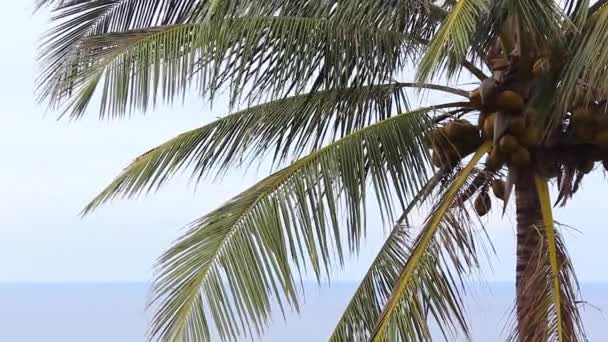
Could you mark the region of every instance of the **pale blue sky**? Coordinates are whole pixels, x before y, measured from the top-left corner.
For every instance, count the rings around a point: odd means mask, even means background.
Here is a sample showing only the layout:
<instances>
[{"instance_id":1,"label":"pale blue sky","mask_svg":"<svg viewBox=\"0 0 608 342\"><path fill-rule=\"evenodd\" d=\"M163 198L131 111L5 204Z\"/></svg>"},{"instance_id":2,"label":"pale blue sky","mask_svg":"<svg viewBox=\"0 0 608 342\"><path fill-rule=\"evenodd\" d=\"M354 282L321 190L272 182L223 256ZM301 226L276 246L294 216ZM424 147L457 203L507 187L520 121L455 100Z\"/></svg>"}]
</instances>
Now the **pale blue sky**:
<instances>
[{"instance_id":1,"label":"pale blue sky","mask_svg":"<svg viewBox=\"0 0 608 342\"><path fill-rule=\"evenodd\" d=\"M262 176L263 172L249 172L244 178L242 170L231 173L220 183L200 183L196 194L184 178L178 179L157 194L131 201L120 201L105 207L82 221L77 215L82 206L134 157L175 134L200 125L224 113L225 107L215 106L213 112L201 100L189 99L186 105L160 109L146 116L138 116L124 121L96 122L94 110L85 120L73 123L55 120L56 113L45 113L44 107L36 105L34 95L35 60L38 36L43 31L46 15L33 16L30 2L5 2L0 17L0 40L4 47L0 57L0 116L0 145L3 151L0 166L0 282L90 282L147 281L155 259L179 234L180 227L211 210ZM605 220L599 216L607 207L602 195L608 190L602 172L596 171L596 175L587 179L578 197L565 209L558 210L556 216L562 222L576 227L581 233L566 233L567 242L581 281L608 281L604 263L608 256L605 246L608 236ZM501 221L497 214L488 221L488 229L499 255L485 277L491 280L512 281L514 265L514 220L508 217ZM348 265L346 270L335 277L348 282L360 278L383 240L382 226L371 224L365 250L358 260Z\"/></svg>"}]
</instances>

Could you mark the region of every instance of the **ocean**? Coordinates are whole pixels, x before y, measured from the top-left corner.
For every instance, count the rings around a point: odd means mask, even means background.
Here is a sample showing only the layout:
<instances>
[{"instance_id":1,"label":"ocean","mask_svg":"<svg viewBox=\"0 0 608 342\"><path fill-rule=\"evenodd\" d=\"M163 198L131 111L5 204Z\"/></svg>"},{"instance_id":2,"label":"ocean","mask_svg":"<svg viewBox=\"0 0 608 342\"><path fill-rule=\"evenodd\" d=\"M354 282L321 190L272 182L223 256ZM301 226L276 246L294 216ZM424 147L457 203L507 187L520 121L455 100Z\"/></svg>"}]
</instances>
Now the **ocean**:
<instances>
[{"instance_id":1,"label":"ocean","mask_svg":"<svg viewBox=\"0 0 608 342\"><path fill-rule=\"evenodd\" d=\"M145 311L145 304L148 293L145 284L0 284L0 341L21 342L144 342L148 315ZM356 284L339 283L319 288L307 286L305 302L300 315L289 314L286 322L278 311L267 333L261 340L272 342L326 341L341 313L356 288ZM507 283L490 283L482 286L474 286L466 300L474 341L504 341L506 323L511 310L514 290L512 285ZM581 284L584 300L589 303L582 312L589 341L608 341L608 284Z\"/></svg>"}]
</instances>

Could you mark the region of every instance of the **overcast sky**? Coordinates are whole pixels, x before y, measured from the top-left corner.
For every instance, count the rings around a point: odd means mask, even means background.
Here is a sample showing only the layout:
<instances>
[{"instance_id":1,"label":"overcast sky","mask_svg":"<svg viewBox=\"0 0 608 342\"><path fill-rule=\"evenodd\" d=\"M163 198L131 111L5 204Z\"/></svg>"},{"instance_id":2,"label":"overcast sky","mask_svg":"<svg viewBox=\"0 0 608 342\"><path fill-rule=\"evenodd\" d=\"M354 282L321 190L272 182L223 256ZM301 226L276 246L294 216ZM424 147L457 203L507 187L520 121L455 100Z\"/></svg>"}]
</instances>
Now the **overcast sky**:
<instances>
[{"instance_id":1,"label":"overcast sky","mask_svg":"<svg viewBox=\"0 0 608 342\"><path fill-rule=\"evenodd\" d=\"M202 101L190 98L185 105L159 109L147 115L124 120L100 122L96 120L94 109L84 120L76 122L56 121L56 113L46 113L45 108L36 104L34 96L35 61L38 35L44 30L46 15L31 16L32 8L28 1L9 1L4 3L0 16L0 38L3 48L0 57L0 144L2 148L0 166L0 282L109 282L149 280L154 259L179 235L181 227L216 207L263 176L264 172L233 172L220 183L202 183L195 192L185 179L178 179L157 194L130 201L120 201L104 207L85 220L78 217L79 210L133 158L165 140L185 130L197 127L224 113L225 107L215 105L212 112ZM608 281L604 260L608 258L608 230L602 214L608 209L603 196L608 188L600 171L584 183L583 189L567 209L559 209L556 215L559 220L578 229L581 233L566 233L567 242L581 281ZM486 276L489 280L512 281L514 266L514 216L501 220L497 215L486 222L498 254ZM344 282L359 279L381 244L384 236L378 219L378 224L371 224L364 252L336 277Z\"/></svg>"}]
</instances>

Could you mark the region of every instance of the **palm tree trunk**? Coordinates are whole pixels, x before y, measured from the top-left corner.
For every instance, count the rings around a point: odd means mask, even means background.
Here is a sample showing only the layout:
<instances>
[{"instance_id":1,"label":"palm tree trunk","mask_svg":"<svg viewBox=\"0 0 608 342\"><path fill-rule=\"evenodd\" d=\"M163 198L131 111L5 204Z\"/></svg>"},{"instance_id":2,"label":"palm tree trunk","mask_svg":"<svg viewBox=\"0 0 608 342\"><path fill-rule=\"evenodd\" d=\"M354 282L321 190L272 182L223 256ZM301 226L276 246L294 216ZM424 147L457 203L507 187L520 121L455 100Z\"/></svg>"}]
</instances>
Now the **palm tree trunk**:
<instances>
[{"instance_id":1,"label":"palm tree trunk","mask_svg":"<svg viewBox=\"0 0 608 342\"><path fill-rule=\"evenodd\" d=\"M518 342L530 342L543 341L547 330L547 317L546 313L539 312L535 296L543 292L546 288L547 284L542 277L534 276L541 262L540 252L542 233L539 229L542 225L542 215L539 200L534 181L534 174L532 170L522 170L515 186L517 222L517 252L516 275L516 305Z\"/></svg>"}]
</instances>

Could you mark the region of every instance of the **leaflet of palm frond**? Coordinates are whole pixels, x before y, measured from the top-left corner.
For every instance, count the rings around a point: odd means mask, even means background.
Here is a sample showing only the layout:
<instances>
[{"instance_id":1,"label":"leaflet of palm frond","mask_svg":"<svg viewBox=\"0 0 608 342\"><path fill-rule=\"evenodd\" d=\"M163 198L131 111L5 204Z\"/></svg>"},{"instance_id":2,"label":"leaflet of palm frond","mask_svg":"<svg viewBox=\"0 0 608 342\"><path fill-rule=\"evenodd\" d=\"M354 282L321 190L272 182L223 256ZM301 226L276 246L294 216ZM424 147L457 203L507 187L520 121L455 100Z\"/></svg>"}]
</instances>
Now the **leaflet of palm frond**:
<instances>
[{"instance_id":1,"label":"leaflet of palm frond","mask_svg":"<svg viewBox=\"0 0 608 342\"><path fill-rule=\"evenodd\" d=\"M430 339L429 321L423 312L425 307L429 309L429 313L437 322L445 338L453 337L458 330L468 337L468 328L462 312L462 300L459 289L462 284L462 275L477 264L475 236L469 226L471 221L467 210L456 202L458 195L469 180L471 173L481 157L490 149L490 143L485 143L475 154L464 169L456 175L445 193L441 195L439 203L433 210L411 248L409 256L390 297L386 304L371 336L371 341L414 341Z\"/></svg>"},{"instance_id":2,"label":"leaflet of palm frond","mask_svg":"<svg viewBox=\"0 0 608 342\"><path fill-rule=\"evenodd\" d=\"M608 7L602 6L587 19L583 28L571 39L570 50L571 54L568 59L561 75L559 92L557 98L560 99L559 106L559 110L562 112L569 108L570 103L574 98L580 81L582 81L587 85L584 97L584 101L590 101L594 91L603 94L608 93L608 72L604 66L608 63L608 53L601 47L608 43Z\"/></svg>"},{"instance_id":3,"label":"leaflet of palm frond","mask_svg":"<svg viewBox=\"0 0 608 342\"><path fill-rule=\"evenodd\" d=\"M387 3L371 3L359 0L335 1L193 1L182 1L177 5L167 0L146 0L135 5L133 0L117 0L97 2L79 0L68 2L44 2L54 10L58 23L49 32L42 44L41 62L43 71L39 79L40 100L49 100L55 107L68 102L78 114L86 107L102 77L95 71L83 82L80 66L87 70L100 68L92 58L91 50L83 49L83 42L105 38L106 48L128 36L132 39L145 37L150 45L148 51L141 50L142 41L138 41L140 54L117 56L113 65L114 72L105 73L116 82L121 81L127 85L137 80L140 87L133 87L131 96L139 95L156 80L138 72L131 80L129 73L135 61L140 61L142 66L155 59L151 52L158 50L161 42L168 43L177 53L162 53L165 58L194 57L186 51L191 47L186 44L193 35L187 32L192 26L209 27L208 47L218 49L196 59L187 59L180 63L172 63L161 70L183 79L171 81L168 77L162 76L166 83L164 91L171 92L190 83L192 75L187 72L202 68L217 77L205 79L207 88L212 93L229 79L250 90L270 90L274 92L296 90L316 79L319 86L347 82L362 84L387 73L379 68L397 64L417 50L418 41L408 38L425 39L432 35L437 24L433 9L438 7L427 0L400 0ZM374 53L363 56L352 55L356 46L365 49L372 45ZM132 105L139 109L154 100L135 98ZM374 32L383 32L392 37L382 43L374 38ZM149 29L157 38L166 27L172 29L156 41L144 33ZM320 31L328 27L337 35L325 35ZM116 89L112 95L125 97L124 90ZM125 111L123 100L116 103L121 111ZM302 59L298 53L308 53L309 60ZM249 87L248 81L257 81L258 87ZM75 92L83 96L78 101L73 98ZM283 23L275 25L263 25L272 21ZM236 97L237 90L232 87L232 96ZM350 50L336 51L348 46Z\"/></svg>"},{"instance_id":4,"label":"leaflet of palm frond","mask_svg":"<svg viewBox=\"0 0 608 342\"><path fill-rule=\"evenodd\" d=\"M568 16L569 20L573 23L576 28L580 28L583 27L589 15L593 13L593 9L594 8L590 7L591 0L567 0L563 6L565 14Z\"/></svg>"},{"instance_id":5,"label":"leaflet of palm frond","mask_svg":"<svg viewBox=\"0 0 608 342\"><path fill-rule=\"evenodd\" d=\"M565 206L568 200L572 197L573 193L573 187L576 179L577 171L575 167L571 165L563 165L562 170L559 175L558 180L558 190L559 188L558 196L556 200L554 205Z\"/></svg>"},{"instance_id":6,"label":"leaflet of palm frond","mask_svg":"<svg viewBox=\"0 0 608 342\"><path fill-rule=\"evenodd\" d=\"M525 336L531 340L559 341L559 328L561 325L562 341L587 341L577 304L578 285L569 256L568 256L560 234L556 231L555 239L559 272L558 278L561 309L560 313L562 324L558 326L558 318L555 304L553 288L554 279L552 273L549 251L547 244L546 233L542 227L537 227L543 238L530 259L536 261L529 263L522 276L525 297L527 301L521 316L521 321L536 322L548 322L545 331L538 331L538 336ZM510 332L507 337L507 341L516 342L522 340L518 336L517 323L511 318L506 328ZM514 308L511 316L515 315Z\"/></svg>"},{"instance_id":7,"label":"leaflet of palm frond","mask_svg":"<svg viewBox=\"0 0 608 342\"><path fill-rule=\"evenodd\" d=\"M394 285L404 264L407 260L407 251L411 242L409 238L410 232L414 228L407 225L408 218L411 211L425 202L445 175L446 170L439 170L427 183L410 203L388 237L353 296L341 317L330 338L330 342L342 342L367 341L374 327L375 323L391 293ZM370 298L375 299L370 302Z\"/></svg>"},{"instance_id":8,"label":"leaflet of palm frond","mask_svg":"<svg viewBox=\"0 0 608 342\"><path fill-rule=\"evenodd\" d=\"M265 109L234 114L216 122L182 134L147 152L134 161L109 185L85 207L83 213L87 214L109 200L116 198L127 198L157 189L164 184L179 171L191 167L193 178L198 179L215 171L224 171L231 166L238 165L244 156L253 160L265 154L262 146L272 152L273 147L267 145L281 140L285 133L285 124L289 124L288 116L281 112L281 104L278 108L279 117L269 116ZM356 131L352 131L345 137L346 141L357 141L360 145L358 149L369 148L384 158L397 158L406 150L381 149L381 146L392 146L394 138L400 144L420 144L417 146L409 145L408 149L412 153L401 156L404 160L398 163L396 159L389 165L376 164L374 159L366 160L365 165L373 170L379 170L383 167L390 167L397 180L409 174L407 182L415 185L419 183L413 173L422 171L421 176L426 175L426 167L419 161L428 159L427 143L425 139L426 132L435 125L427 115L436 109L455 106L455 104L443 104L445 105L422 108L389 118ZM396 130L377 136L376 130L383 132L383 124ZM414 169L406 171L401 163L410 163ZM309 126L295 126L307 133ZM373 180L382 184L386 181L381 177ZM300 112L289 113L297 116Z\"/></svg>"},{"instance_id":9,"label":"leaflet of palm frond","mask_svg":"<svg viewBox=\"0 0 608 342\"><path fill-rule=\"evenodd\" d=\"M137 29L145 28L150 26L174 24L188 21L199 13L201 0L190 0L180 1L177 6L173 0L147 0L139 1L136 5L134 0L108 0L100 1L78 0L70 1L48 0L38 0L39 7L45 6L50 8L53 15L53 20L57 22L45 35L41 45L43 52L41 57L45 64L47 71L41 75L40 84L48 81L64 68L67 62L72 59L80 48L83 39L92 36Z\"/></svg>"},{"instance_id":10,"label":"leaflet of palm frond","mask_svg":"<svg viewBox=\"0 0 608 342\"><path fill-rule=\"evenodd\" d=\"M438 31L433 37L428 47L417 68L417 73L416 77L418 81L425 82L431 79L444 70L447 72L448 78L453 76L459 72L470 48L470 44L475 31L478 20L483 15L489 10L489 0L463 0L456 3L442 23Z\"/></svg>"},{"instance_id":11,"label":"leaflet of palm frond","mask_svg":"<svg viewBox=\"0 0 608 342\"><path fill-rule=\"evenodd\" d=\"M552 44L557 44L564 45L565 31L574 28L572 23L560 7L560 3L553 0L499 0L500 4L505 10L507 15L517 18L518 27L517 29L520 35L525 38L519 40L520 44L526 44L534 51L540 51Z\"/></svg>"},{"instance_id":12,"label":"leaflet of palm frond","mask_svg":"<svg viewBox=\"0 0 608 342\"><path fill-rule=\"evenodd\" d=\"M549 262L551 269L551 275L552 283L551 288L553 305L555 309L556 333L558 341L570 341L572 336L570 322L565 322L562 311L563 308L562 303L563 299L561 296L562 292L559 279L560 271L560 261L558 257L558 250L556 234L547 179L540 176L535 176L535 183L536 189L540 203L543 224L546 241L546 245Z\"/></svg>"},{"instance_id":13,"label":"leaflet of palm frond","mask_svg":"<svg viewBox=\"0 0 608 342\"><path fill-rule=\"evenodd\" d=\"M150 335L161 340L174 340L188 331L203 331L212 321L223 338L230 339L263 331L268 323L271 300L276 300L281 308L291 307L298 308L297 292L294 278L310 266L317 277L328 276L337 265L341 265L345 251L356 252L365 233L365 205L370 197L375 197L383 212L390 212L395 204L388 199L398 198L396 203L408 203L424 185L430 167L424 141L426 133L432 124L424 112L415 111L390 118L355 132L314 152L266 178L207 215L192 223L187 233L170 248L159 260L153 294L153 305L157 309L153 317ZM203 312L202 306L210 308L210 316ZM370 184L375 196L367 195ZM200 340L207 341L210 337L205 333ZM378 146L392 146L381 151ZM136 182L133 189L142 185Z\"/></svg>"},{"instance_id":14,"label":"leaflet of palm frond","mask_svg":"<svg viewBox=\"0 0 608 342\"><path fill-rule=\"evenodd\" d=\"M363 25L345 24L317 18L277 17L246 17L208 22L154 27L144 30L93 36L84 40L73 57L67 59L64 67L57 70L47 68L48 78L40 94L54 106L62 106L77 118L88 105L97 88L102 85L100 114L117 116L132 110L145 111L159 100L171 102L184 96L187 89L194 88L212 100L222 86L229 85L231 102L234 106L244 99L251 102L263 99L273 99L304 92L311 82L321 77L315 89L343 88L353 85L388 83L392 77L416 51L419 45L397 31L383 30Z\"/></svg>"}]
</instances>

